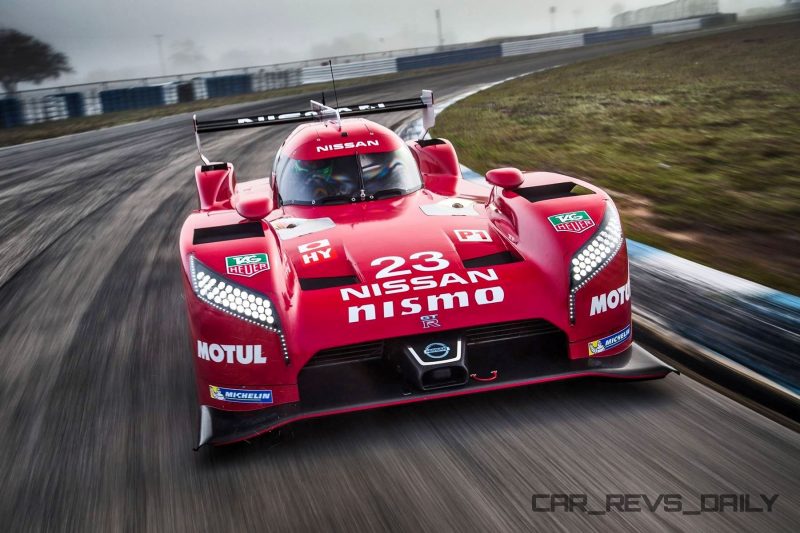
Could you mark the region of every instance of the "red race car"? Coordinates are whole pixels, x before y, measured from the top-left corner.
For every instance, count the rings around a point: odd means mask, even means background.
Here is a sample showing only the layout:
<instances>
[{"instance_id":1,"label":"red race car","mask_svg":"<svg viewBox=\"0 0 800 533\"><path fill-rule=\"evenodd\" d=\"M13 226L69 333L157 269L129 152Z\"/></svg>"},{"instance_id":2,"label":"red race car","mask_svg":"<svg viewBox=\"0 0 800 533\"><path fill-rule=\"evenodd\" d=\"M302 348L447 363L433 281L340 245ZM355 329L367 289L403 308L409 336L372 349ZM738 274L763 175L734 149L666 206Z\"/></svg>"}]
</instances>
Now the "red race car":
<instances>
[{"instance_id":1,"label":"red race car","mask_svg":"<svg viewBox=\"0 0 800 533\"><path fill-rule=\"evenodd\" d=\"M591 184L564 175L499 168L486 173L491 189L463 179L454 147L445 139L425 138L407 143L385 126L354 116L422 108L425 131L433 125L433 99L429 90L417 98L334 108L313 102L309 111L194 122L202 164L194 169L200 205L183 224L180 243L200 411L199 446L227 444L252 437L300 419L586 376L632 379L661 378L673 370L632 342L630 290L626 247L617 211L609 195ZM300 123L277 151L271 177L238 183L231 163L212 163L201 153L200 133L293 123Z\"/></svg>"}]
</instances>

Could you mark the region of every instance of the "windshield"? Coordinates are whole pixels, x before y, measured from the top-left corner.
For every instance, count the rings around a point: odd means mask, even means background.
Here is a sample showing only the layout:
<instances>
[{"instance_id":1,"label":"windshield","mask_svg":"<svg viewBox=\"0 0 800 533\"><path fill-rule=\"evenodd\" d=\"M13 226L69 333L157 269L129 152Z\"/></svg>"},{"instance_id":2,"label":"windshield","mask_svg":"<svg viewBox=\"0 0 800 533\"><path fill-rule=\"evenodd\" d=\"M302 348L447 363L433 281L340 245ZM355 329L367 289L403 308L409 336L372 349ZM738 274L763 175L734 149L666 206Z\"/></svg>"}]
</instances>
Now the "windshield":
<instances>
[{"instance_id":1,"label":"windshield","mask_svg":"<svg viewBox=\"0 0 800 533\"><path fill-rule=\"evenodd\" d=\"M362 200L361 191L364 190L364 199L376 199L405 194L421 188L422 183L415 160L409 150L404 147L396 151L355 155L308 161L288 158L276 174L280 197L283 205L300 204L321 204L346 203Z\"/></svg>"}]
</instances>

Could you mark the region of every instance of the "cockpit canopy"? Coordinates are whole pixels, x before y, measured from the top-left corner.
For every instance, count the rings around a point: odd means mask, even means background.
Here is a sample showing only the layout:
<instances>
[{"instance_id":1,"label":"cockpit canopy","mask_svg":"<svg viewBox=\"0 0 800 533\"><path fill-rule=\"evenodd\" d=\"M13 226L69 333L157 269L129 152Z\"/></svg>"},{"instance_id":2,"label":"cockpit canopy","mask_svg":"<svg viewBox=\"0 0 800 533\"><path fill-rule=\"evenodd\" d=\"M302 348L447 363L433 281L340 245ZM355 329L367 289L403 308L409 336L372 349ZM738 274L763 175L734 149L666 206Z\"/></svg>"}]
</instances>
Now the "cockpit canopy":
<instances>
[{"instance_id":1,"label":"cockpit canopy","mask_svg":"<svg viewBox=\"0 0 800 533\"><path fill-rule=\"evenodd\" d=\"M384 152L376 152L310 160L296 159L292 157L283 157L277 162L276 173L277 185L281 203L285 205L317 205L343 203L377 199L407 194L422 188L422 180L414 158L407 146L402 146L396 150Z\"/></svg>"}]
</instances>

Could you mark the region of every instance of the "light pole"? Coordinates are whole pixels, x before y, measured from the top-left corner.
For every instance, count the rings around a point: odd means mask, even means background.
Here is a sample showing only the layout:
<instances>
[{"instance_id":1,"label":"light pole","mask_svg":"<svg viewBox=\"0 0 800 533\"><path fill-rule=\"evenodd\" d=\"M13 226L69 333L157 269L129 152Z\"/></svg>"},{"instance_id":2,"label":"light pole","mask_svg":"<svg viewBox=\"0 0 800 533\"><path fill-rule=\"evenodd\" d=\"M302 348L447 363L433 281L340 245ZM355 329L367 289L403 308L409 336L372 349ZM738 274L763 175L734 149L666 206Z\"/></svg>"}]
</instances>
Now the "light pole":
<instances>
[{"instance_id":1,"label":"light pole","mask_svg":"<svg viewBox=\"0 0 800 533\"><path fill-rule=\"evenodd\" d=\"M556 7L552 6L549 8L551 27L550 29L551 33L555 32L555 19Z\"/></svg>"},{"instance_id":2,"label":"light pole","mask_svg":"<svg viewBox=\"0 0 800 533\"><path fill-rule=\"evenodd\" d=\"M444 46L444 41L442 33L441 15L440 10L438 7L435 11L437 26L437 30L439 46L441 50Z\"/></svg>"},{"instance_id":3,"label":"light pole","mask_svg":"<svg viewBox=\"0 0 800 533\"><path fill-rule=\"evenodd\" d=\"M163 34L155 34L154 36L156 40L157 44L160 65L161 73L162 77L166 75L166 70L162 44Z\"/></svg>"}]
</instances>

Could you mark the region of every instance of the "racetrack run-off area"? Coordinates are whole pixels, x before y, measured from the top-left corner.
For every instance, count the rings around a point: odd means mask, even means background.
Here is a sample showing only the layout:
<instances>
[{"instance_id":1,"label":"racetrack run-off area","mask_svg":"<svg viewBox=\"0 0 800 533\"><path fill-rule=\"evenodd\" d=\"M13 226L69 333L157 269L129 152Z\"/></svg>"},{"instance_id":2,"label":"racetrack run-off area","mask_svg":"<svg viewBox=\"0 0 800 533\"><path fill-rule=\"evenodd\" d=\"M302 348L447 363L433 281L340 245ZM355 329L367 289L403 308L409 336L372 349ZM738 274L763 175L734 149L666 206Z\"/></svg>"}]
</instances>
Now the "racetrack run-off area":
<instances>
[{"instance_id":1,"label":"racetrack run-off area","mask_svg":"<svg viewBox=\"0 0 800 533\"><path fill-rule=\"evenodd\" d=\"M662 381L623 384L589 380L553 384L303 422L278 443L266 438L221 449L190 451L196 436L196 406L192 354L185 316L177 243L180 224L197 200L191 169L198 163L189 114L0 149L0 340L2 411L0 519L9 531L179 531L528 530L635 531L660 529L794 531L800 518L799 436L794 432L685 377L671 376ZM517 74L669 41L675 37L558 52L487 64L463 66L340 91L339 98L348 103L413 96L426 87L442 99ZM539 493L586 493L599 502L610 491L643 494L679 493L693 510L703 493L779 494L772 512L681 514L658 512L616 512L601 516L564 512L533 512L532 495ZM292 128L287 126L209 136L203 147L212 158L234 161L241 181L268 173L276 149ZM312 95L300 94L208 113L206 118L303 108ZM407 113L382 115L377 119L391 127L410 118Z\"/></svg>"},{"instance_id":2,"label":"racetrack run-off area","mask_svg":"<svg viewBox=\"0 0 800 533\"><path fill-rule=\"evenodd\" d=\"M704 264L794 294L800 294L800 240L797 228L800 223L800 59L800 23L796 21L741 29L608 57L524 77L477 94L444 111L434 133L458 145L461 162L479 172L504 165L529 170L549 170L582 177L610 190L621 208L629 237Z\"/></svg>"}]
</instances>

